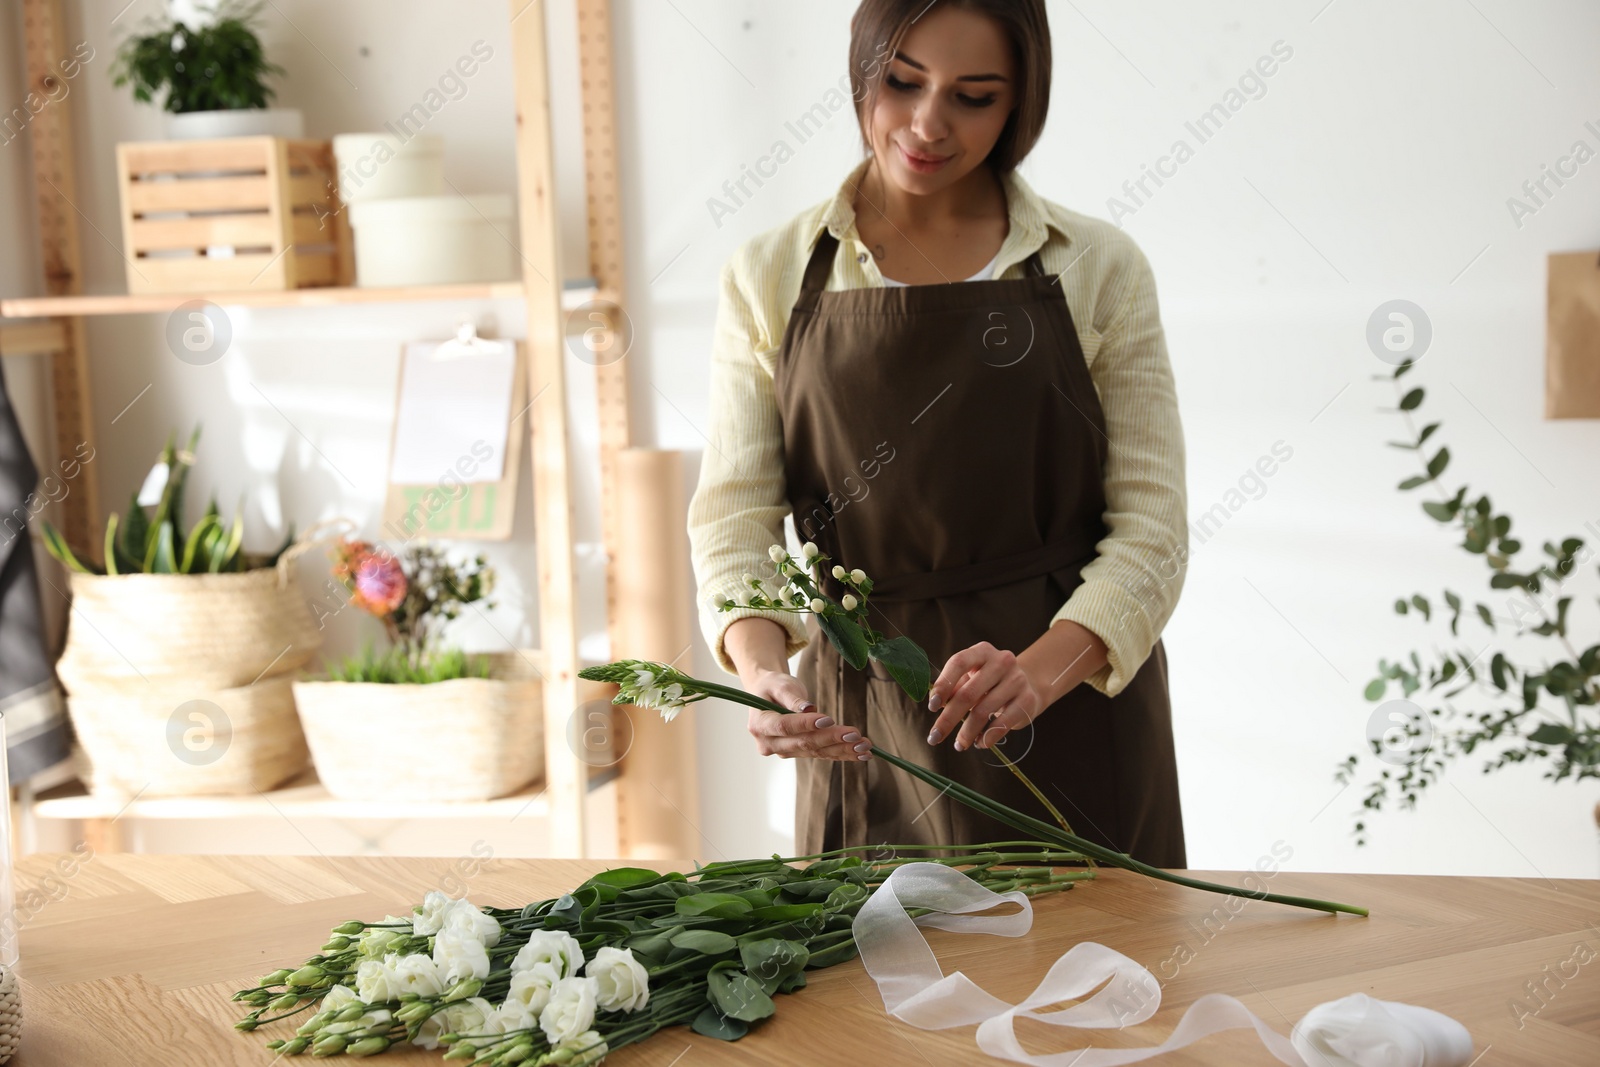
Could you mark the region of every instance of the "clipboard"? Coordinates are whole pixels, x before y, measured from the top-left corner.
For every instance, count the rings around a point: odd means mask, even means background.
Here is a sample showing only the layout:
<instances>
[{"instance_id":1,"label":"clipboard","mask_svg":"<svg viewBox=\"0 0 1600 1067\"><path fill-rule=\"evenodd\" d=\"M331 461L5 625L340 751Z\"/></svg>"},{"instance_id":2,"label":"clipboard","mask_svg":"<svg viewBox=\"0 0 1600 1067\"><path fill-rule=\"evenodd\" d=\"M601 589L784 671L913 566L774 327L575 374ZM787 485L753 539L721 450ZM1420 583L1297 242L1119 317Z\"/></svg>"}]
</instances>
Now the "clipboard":
<instances>
[{"instance_id":1,"label":"clipboard","mask_svg":"<svg viewBox=\"0 0 1600 1067\"><path fill-rule=\"evenodd\" d=\"M453 340L406 344L401 363L391 440L389 476L382 519L383 538L390 543L404 543L416 538L507 540L512 530L521 457L527 432L525 401L528 373L522 345L516 341L480 339L471 324L462 324ZM448 437L448 420L429 422L427 388L451 377L491 382L508 356L511 364L503 408L496 399L489 425L505 427L505 439L491 442L479 437L461 448L457 442L415 442L416 435L445 424ZM485 360L464 374L463 360ZM438 475L424 481L415 475L438 468ZM429 465L426 448L437 445L435 460ZM484 398L468 396L455 399L471 403Z\"/></svg>"}]
</instances>

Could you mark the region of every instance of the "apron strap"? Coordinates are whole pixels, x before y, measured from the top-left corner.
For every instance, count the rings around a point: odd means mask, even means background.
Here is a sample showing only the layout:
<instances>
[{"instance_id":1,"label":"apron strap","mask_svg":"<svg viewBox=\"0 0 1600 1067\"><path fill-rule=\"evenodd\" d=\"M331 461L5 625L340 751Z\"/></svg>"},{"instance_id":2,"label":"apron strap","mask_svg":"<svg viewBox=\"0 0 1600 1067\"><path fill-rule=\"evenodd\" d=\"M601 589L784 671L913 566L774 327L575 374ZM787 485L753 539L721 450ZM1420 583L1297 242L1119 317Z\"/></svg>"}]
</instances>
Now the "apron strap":
<instances>
[{"instance_id":1,"label":"apron strap","mask_svg":"<svg viewBox=\"0 0 1600 1067\"><path fill-rule=\"evenodd\" d=\"M839 242L829 230L824 229L818 239L809 258L803 278L800 296L796 306L808 310L815 307L818 295L822 292L831 273Z\"/></svg>"},{"instance_id":2,"label":"apron strap","mask_svg":"<svg viewBox=\"0 0 1600 1067\"><path fill-rule=\"evenodd\" d=\"M874 580L870 598L872 602L925 600L990 589L1014 583L1059 569L1068 569L1081 562L1086 564L1096 553L1101 534L1092 529L1084 529L1062 540L1019 553L965 565L924 572L907 573Z\"/></svg>"}]
</instances>

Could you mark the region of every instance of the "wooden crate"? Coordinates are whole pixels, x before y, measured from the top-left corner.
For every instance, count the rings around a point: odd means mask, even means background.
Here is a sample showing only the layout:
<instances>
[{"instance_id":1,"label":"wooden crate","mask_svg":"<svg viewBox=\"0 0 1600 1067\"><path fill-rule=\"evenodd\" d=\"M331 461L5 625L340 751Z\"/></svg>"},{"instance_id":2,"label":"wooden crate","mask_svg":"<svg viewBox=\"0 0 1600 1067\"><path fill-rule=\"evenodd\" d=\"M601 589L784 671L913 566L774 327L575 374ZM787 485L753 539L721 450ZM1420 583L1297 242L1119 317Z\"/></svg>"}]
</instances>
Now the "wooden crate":
<instances>
[{"instance_id":1,"label":"wooden crate","mask_svg":"<svg viewBox=\"0 0 1600 1067\"><path fill-rule=\"evenodd\" d=\"M124 143L117 145L120 198L129 290L131 294L293 289L314 286L346 286L352 283L353 262L348 221L337 192L337 169L329 141L259 136L213 140Z\"/></svg>"}]
</instances>

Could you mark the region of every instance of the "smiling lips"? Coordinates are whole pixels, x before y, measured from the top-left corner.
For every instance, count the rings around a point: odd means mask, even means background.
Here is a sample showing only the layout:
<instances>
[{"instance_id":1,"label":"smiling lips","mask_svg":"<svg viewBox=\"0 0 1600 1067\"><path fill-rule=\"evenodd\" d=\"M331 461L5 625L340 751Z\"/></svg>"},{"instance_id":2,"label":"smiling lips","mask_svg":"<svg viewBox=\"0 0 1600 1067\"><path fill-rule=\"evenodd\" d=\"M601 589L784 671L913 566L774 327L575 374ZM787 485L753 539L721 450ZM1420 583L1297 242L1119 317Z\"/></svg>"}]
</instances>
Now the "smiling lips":
<instances>
[{"instance_id":1,"label":"smiling lips","mask_svg":"<svg viewBox=\"0 0 1600 1067\"><path fill-rule=\"evenodd\" d=\"M929 173L937 171L953 157L948 156L940 157L923 155L912 152L902 146L898 146L907 165L918 172Z\"/></svg>"}]
</instances>

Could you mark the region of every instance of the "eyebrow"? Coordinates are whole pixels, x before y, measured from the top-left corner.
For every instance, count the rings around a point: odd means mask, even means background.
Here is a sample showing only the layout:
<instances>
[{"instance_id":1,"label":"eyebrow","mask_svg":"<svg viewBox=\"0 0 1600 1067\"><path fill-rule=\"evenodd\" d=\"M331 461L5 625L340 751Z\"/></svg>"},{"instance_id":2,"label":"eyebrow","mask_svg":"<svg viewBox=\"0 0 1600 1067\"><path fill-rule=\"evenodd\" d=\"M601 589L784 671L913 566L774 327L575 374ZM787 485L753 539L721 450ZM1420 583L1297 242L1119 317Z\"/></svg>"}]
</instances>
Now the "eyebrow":
<instances>
[{"instance_id":1,"label":"eyebrow","mask_svg":"<svg viewBox=\"0 0 1600 1067\"><path fill-rule=\"evenodd\" d=\"M992 81L1005 82L1009 80L997 73L985 73L983 74L965 75L958 77L956 81L969 82L985 82ZM894 53L893 58L897 59L922 72L926 72L926 67L898 50Z\"/></svg>"}]
</instances>

